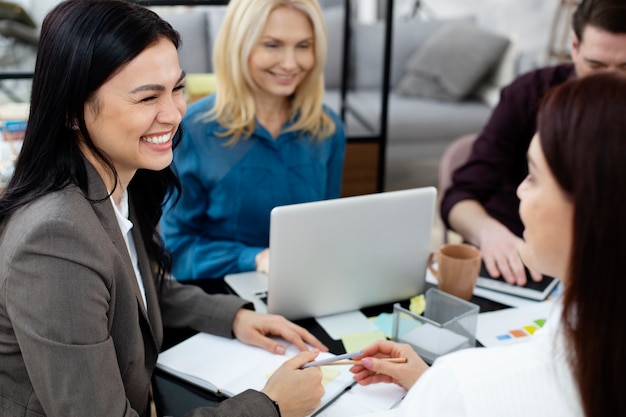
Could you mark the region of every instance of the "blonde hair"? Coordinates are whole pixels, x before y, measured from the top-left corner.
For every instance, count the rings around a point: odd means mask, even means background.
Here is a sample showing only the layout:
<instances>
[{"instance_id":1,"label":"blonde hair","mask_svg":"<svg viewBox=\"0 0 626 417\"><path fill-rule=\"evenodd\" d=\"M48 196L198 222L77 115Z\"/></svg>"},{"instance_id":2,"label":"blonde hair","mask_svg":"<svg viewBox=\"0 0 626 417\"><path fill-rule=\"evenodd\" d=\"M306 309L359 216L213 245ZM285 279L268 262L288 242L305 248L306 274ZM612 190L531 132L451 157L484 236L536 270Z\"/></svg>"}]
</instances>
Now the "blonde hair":
<instances>
[{"instance_id":1,"label":"blonde hair","mask_svg":"<svg viewBox=\"0 0 626 417\"><path fill-rule=\"evenodd\" d=\"M216 105L204 116L217 121L226 129L222 136L232 136L228 144L234 144L242 137L249 137L254 132L256 108L254 98L255 84L249 72L248 61L253 49L262 34L270 13L280 7L293 8L305 14L312 23L314 34L314 48L315 62L313 67L297 87L291 99L291 120L298 119L289 127L288 131L303 130L320 139L326 138L335 132L335 125L333 119L323 111L324 80L323 71L326 63L327 45L326 28L320 7L317 0L231 0L228 5L226 14L221 28L216 38L213 54L213 62L217 83Z\"/></svg>"}]
</instances>

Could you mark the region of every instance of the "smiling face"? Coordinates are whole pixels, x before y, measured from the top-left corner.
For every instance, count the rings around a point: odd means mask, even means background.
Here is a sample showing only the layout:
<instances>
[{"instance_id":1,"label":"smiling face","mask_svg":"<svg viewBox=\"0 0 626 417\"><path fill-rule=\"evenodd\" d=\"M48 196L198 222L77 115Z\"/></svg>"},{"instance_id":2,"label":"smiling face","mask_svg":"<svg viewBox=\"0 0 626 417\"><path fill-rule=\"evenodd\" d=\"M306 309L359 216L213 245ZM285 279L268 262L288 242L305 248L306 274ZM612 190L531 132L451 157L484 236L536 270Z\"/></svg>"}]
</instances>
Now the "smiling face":
<instances>
[{"instance_id":1,"label":"smiling face","mask_svg":"<svg viewBox=\"0 0 626 417\"><path fill-rule=\"evenodd\" d=\"M577 76L584 76L594 72L606 70L618 71L626 75L626 33L613 33L605 31L596 27L587 25L583 31L582 42L574 37L571 55L576 69Z\"/></svg>"},{"instance_id":2,"label":"smiling face","mask_svg":"<svg viewBox=\"0 0 626 417\"><path fill-rule=\"evenodd\" d=\"M573 204L561 188L552 174L546 161L542 150L538 135L534 135L528 151L528 162L529 174L520 185L517 190L517 194L520 199L519 213L525 228L523 236L524 240L519 249L522 260L530 268L539 272L559 278L564 278L569 264L573 235L573 224L574 208Z\"/></svg>"},{"instance_id":3,"label":"smiling face","mask_svg":"<svg viewBox=\"0 0 626 417\"><path fill-rule=\"evenodd\" d=\"M178 127L186 110L186 104L183 93L184 74L179 65L177 51L172 42L166 39L162 39L147 48L117 72L96 91L92 99L85 103L85 124L94 144L114 165L124 188L129 183L137 169L161 170L168 166L172 159L172 138ZM91 155L91 151L83 144L81 149L103 177L107 186L111 190L113 185L98 161Z\"/></svg>"},{"instance_id":4,"label":"smiling face","mask_svg":"<svg viewBox=\"0 0 626 417\"><path fill-rule=\"evenodd\" d=\"M253 49L248 60L249 72L258 89L257 93L257 99L286 99L293 93L315 64L314 39L314 31L310 20L304 13L296 9L284 7L279 7L271 12L260 37Z\"/></svg>"}]
</instances>

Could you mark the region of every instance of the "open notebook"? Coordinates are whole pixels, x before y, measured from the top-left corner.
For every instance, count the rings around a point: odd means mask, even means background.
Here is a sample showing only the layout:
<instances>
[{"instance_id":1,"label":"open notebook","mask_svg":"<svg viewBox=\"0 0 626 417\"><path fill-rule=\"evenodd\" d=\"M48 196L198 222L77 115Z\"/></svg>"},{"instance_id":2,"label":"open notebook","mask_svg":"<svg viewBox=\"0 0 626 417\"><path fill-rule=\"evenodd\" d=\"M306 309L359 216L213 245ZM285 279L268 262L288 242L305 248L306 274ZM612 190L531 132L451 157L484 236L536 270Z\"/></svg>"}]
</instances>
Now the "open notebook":
<instances>
[{"instance_id":1,"label":"open notebook","mask_svg":"<svg viewBox=\"0 0 626 417\"><path fill-rule=\"evenodd\" d=\"M261 390L265 385L270 375L286 360L296 355L299 351L295 346L285 341L281 342L287 347L285 355L277 355L260 348L245 344L236 339L230 339L205 333L199 333L160 354L157 364L158 368L191 383L215 393L230 397L249 389ZM322 367L325 392L320 405L312 415L317 413L354 383L352 375L349 371L350 365ZM317 359L336 356L330 353L321 352Z\"/></svg>"}]
</instances>

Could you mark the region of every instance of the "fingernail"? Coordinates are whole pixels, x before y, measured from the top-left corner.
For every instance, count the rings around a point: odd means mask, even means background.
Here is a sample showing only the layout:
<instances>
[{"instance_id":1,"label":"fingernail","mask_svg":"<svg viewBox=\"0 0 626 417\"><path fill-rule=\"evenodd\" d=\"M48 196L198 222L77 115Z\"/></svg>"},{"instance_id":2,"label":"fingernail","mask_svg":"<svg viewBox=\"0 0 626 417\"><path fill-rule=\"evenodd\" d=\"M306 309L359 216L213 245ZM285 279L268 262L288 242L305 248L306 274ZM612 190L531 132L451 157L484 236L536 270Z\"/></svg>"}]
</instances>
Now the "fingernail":
<instances>
[{"instance_id":1,"label":"fingernail","mask_svg":"<svg viewBox=\"0 0 626 417\"><path fill-rule=\"evenodd\" d=\"M285 349L284 346L280 345L277 345L274 350L275 350L275 353L279 354L283 354L285 353Z\"/></svg>"},{"instance_id":2,"label":"fingernail","mask_svg":"<svg viewBox=\"0 0 626 417\"><path fill-rule=\"evenodd\" d=\"M361 365L368 369L371 368L372 364L372 359L370 358L365 358L361 360Z\"/></svg>"}]
</instances>

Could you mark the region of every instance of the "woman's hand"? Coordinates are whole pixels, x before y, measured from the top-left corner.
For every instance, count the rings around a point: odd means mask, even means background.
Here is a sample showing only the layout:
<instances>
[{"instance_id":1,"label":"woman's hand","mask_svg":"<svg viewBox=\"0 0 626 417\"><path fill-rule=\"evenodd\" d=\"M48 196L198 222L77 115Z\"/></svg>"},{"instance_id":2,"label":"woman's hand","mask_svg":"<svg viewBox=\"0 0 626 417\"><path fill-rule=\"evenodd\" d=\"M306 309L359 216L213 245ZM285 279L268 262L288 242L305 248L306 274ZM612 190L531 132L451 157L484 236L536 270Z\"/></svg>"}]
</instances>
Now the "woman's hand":
<instances>
[{"instance_id":1,"label":"woman's hand","mask_svg":"<svg viewBox=\"0 0 626 417\"><path fill-rule=\"evenodd\" d=\"M354 375L354 379L361 385L367 385L382 382L392 382L397 384L407 390L411 388L423 373L428 369L428 365L421 359L410 345L385 340L376 342L363 350L363 355L354 359L361 359L361 364L353 366L350 370ZM407 363L392 363L379 360L383 358L407 358Z\"/></svg>"},{"instance_id":2,"label":"woman's hand","mask_svg":"<svg viewBox=\"0 0 626 417\"><path fill-rule=\"evenodd\" d=\"M265 386L261 391L278 403L280 411L282 417L300 417L311 414L316 407L319 406L321 399L324 394L324 389L322 385L322 370L318 367L311 367L304 369L300 369L304 364L313 360L318 355L319 351L315 350L300 353L296 356L286 362L274 372L267 382Z\"/></svg>"},{"instance_id":3,"label":"woman's hand","mask_svg":"<svg viewBox=\"0 0 626 417\"><path fill-rule=\"evenodd\" d=\"M255 258L255 263L256 271L266 274L269 274L269 270L270 256L269 248L267 248L257 254Z\"/></svg>"},{"instance_id":4,"label":"woman's hand","mask_svg":"<svg viewBox=\"0 0 626 417\"><path fill-rule=\"evenodd\" d=\"M245 343L252 345L261 347L273 353L281 354L285 354L285 348L282 344L268 336L278 336L287 341L293 344L302 351L308 350L307 344L322 351L328 351L327 347L305 329L289 321L283 317L278 315L264 314L245 309L240 309L235 316L232 327L235 337Z\"/></svg>"}]
</instances>

